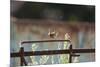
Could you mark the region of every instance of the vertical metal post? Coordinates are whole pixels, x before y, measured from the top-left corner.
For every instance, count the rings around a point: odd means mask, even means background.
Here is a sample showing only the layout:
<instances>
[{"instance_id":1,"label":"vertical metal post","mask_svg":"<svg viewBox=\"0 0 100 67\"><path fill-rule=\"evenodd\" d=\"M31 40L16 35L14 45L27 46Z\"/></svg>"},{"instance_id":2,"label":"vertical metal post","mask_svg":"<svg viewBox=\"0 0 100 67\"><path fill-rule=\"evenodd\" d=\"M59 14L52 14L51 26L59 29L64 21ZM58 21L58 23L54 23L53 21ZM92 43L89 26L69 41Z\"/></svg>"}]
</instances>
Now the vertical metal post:
<instances>
[{"instance_id":1,"label":"vertical metal post","mask_svg":"<svg viewBox=\"0 0 100 67\"><path fill-rule=\"evenodd\" d=\"M24 47L21 47L20 50L20 64L22 67L25 63L25 66L27 66L27 62L25 61L24 54Z\"/></svg>"},{"instance_id":2,"label":"vertical metal post","mask_svg":"<svg viewBox=\"0 0 100 67\"><path fill-rule=\"evenodd\" d=\"M69 63L72 63L72 57L79 57L80 55L75 54L72 52L73 48L72 50L72 45L70 45L69 50L70 51L69 56Z\"/></svg>"},{"instance_id":3,"label":"vertical metal post","mask_svg":"<svg viewBox=\"0 0 100 67\"><path fill-rule=\"evenodd\" d=\"M24 48L22 46L20 49L20 61L21 61L20 65L23 66L24 58Z\"/></svg>"},{"instance_id":4,"label":"vertical metal post","mask_svg":"<svg viewBox=\"0 0 100 67\"><path fill-rule=\"evenodd\" d=\"M69 54L69 63L72 63L72 45L70 45L69 49L70 53Z\"/></svg>"}]
</instances>

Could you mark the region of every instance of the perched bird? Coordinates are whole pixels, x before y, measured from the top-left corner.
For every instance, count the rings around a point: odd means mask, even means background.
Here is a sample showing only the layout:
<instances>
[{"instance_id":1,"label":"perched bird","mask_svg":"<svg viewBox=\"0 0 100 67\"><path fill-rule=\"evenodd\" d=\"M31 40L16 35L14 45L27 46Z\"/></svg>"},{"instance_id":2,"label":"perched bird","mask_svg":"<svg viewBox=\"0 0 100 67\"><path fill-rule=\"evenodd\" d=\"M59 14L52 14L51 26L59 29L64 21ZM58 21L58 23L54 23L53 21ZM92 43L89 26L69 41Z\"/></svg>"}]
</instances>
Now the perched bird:
<instances>
[{"instance_id":1,"label":"perched bird","mask_svg":"<svg viewBox=\"0 0 100 67\"><path fill-rule=\"evenodd\" d=\"M56 38L58 34L58 32L52 31L51 33L50 28L48 34L50 38Z\"/></svg>"}]
</instances>

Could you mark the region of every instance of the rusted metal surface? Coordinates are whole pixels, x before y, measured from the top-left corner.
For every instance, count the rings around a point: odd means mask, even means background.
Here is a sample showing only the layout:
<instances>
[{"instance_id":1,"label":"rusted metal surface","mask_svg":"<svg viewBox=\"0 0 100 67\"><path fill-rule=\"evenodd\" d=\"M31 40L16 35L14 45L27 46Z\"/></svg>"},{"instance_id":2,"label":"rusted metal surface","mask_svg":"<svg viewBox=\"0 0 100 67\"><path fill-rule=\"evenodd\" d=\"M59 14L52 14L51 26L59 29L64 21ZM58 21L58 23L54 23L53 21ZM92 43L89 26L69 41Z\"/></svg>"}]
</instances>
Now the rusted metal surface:
<instances>
[{"instance_id":1,"label":"rusted metal surface","mask_svg":"<svg viewBox=\"0 0 100 67\"><path fill-rule=\"evenodd\" d=\"M81 55L77 55L74 53L95 53L95 49L74 49L72 48L72 44L71 44L69 48L69 49L60 50L56 50L42 51L34 51L24 52L24 47L21 47L19 52L14 53L10 53L11 57L20 57L21 58L20 61L21 61L20 65L23 66L25 64L26 67L27 65L27 64L25 60L24 56L34 56L47 55L51 55L64 54L69 54L69 63L72 63L72 57L78 57ZM21 42L21 46L22 45L26 43L35 43L48 42L66 42L64 41L72 43L70 41L71 40L46 40L44 41L25 41Z\"/></svg>"},{"instance_id":2,"label":"rusted metal surface","mask_svg":"<svg viewBox=\"0 0 100 67\"><path fill-rule=\"evenodd\" d=\"M36 43L49 42L72 42L69 40L45 40L43 41L25 41L21 42L22 45L28 43Z\"/></svg>"},{"instance_id":3,"label":"rusted metal surface","mask_svg":"<svg viewBox=\"0 0 100 67\"><path fill-rule=\"evenodd\" d=\"M64 50L56 50L44 51L33 51L35 52L32 51L28 52L24 52L24 56L33 56L44 55L48 55L61 54L66 54L70 53L70 50L68 49ZM95 51L95 49L72 49L72 53L94 53ZM20 53L18 52L14 53L11 53L11 57L20 57Z\"/></svg>"},{"instance_id":4,"label":"rusted metal surface","mask_svg":"<svg viewBox=\"0 0 100 67\"><path fill-rule=\"evenodd\" d=\"M23 62L26 66L27 64L24 57L24 48L22 46L20 49L19 55L20 53L20 61L21 61L20 65L23 66Z\"/></svg>"},{"instance_id":5,"label":"rusted metal surface","mask_svg":"<svg viewBox=\"0 0 100 67\"><path fill-rule=\"evenodd\" d=\"M70 45L69 50L70 50L69 55L69 63L73 62L72 61L72 45Z\"/></svg>"}]
</instances>

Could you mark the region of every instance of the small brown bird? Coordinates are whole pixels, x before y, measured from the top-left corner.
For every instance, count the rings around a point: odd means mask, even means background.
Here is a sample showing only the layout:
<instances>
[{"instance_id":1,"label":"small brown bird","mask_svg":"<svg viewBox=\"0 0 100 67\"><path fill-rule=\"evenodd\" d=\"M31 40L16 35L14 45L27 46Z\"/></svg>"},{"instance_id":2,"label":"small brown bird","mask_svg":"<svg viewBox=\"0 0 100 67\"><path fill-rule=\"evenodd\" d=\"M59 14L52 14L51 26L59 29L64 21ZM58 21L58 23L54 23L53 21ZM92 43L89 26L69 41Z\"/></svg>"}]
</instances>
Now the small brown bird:
<instances>
[{"instance_id":1,"label":"small brown bird","mask_svg":"<svg viewBox=\"0 0 100 67\"><path fill-rule=\"evenodd\" d=\"M48 36L49 34L50 38L56 38L58 34L58 32L53 31L52 33L49 28Z\"/></svg>"}]
</instances>

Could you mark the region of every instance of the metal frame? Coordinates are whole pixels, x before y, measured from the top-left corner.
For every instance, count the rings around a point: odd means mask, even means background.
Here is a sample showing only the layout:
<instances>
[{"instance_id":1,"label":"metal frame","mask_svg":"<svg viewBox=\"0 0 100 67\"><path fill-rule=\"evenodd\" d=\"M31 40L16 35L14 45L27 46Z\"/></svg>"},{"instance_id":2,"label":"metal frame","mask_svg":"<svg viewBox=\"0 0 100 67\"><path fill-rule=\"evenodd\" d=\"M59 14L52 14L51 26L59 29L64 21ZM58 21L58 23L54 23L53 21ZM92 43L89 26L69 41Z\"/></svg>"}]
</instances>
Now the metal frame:
<instances>
[{"instance_id":1,"label":"metal frame","mask_svg":"<svg viewBox=\"0 0 100 67\"><path fill-rule=\"evenodd\" d=\"M21 61L20 65L22 66L26 65L24 66L27 66L27 64L25 60L24 56L33 56L46 55L50 55L63 54L69 54L69 63L72 63L72 57L77 57L75 56L79 57L81 55L77 55L74 53L95 53L95 49L74 49L72 48L72 44L71 44L69 48L70 49L62 50L56 50L42 51L36 51L24 52L24 47L21 47L19 52L14 53L10 53L11 57L20 57L20 61ZM70 42L72 41L68 40L45 40L43 41L25 41L21 42L21 46L22 45L26 43L35 43L48 42L66 42L64 41L72 43ZM23 65L23 63L24 63L24 64Z\"/></svg>"}]
</instances>

